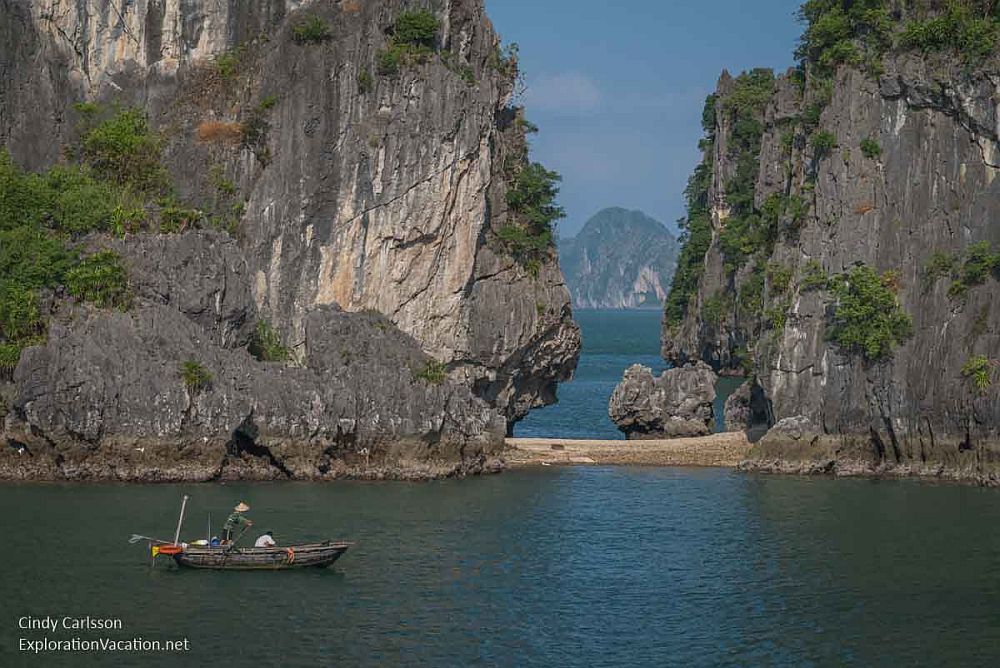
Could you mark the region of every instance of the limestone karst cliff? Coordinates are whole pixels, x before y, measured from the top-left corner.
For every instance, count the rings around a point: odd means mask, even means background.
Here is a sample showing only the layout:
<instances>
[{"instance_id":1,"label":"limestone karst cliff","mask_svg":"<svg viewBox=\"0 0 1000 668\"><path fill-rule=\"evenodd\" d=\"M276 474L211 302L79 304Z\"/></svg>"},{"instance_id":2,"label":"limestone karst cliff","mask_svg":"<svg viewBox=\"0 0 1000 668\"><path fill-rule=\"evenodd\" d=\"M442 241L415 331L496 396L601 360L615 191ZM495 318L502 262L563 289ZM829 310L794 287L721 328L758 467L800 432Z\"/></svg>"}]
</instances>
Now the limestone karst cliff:
<instances>
[{"instance_id":1,"label":"limestone karst cliff","mask_svg":"<svg viewBox=\"0 0 1000 668\"><path fill-rule=\"evenodd\" d=\"M802 66L776 78L766 69L724 76L705 106L704 160L690 179L685 239L665 316L663 354L670 361L705 360L721 373L748 374L752 388L742 412L771 429L757 445L748 466L769 470L914 473L1000 481L1000 394L996 369L1000 359L1000 312L994 304L1000 273L1000 16L995 2L908 2L813 0L802 6L806 29L799 51Z\"/></svg>"},{"instance_id":2,"label":"limestone karst cliff","mask_svg":"<svg viewBox=\"0 0 1000 668\"><path fill-rule=\"evenodd\" d=\"M676 239L661 223L641 212L614 207L601 210L589 219L577 235L559 240L560 262L575 307L623 309L662 306L675 268L677 247Z\"/></svg>"},{"instance_id":3,"label":"limestone karst cliff","mask_svg":"<svg viewBox=\"0 0 1000 668\"><path fill-rule=\"evenodd\" d=\"M136 2L3 0L0 4L0 143L19 167L37 171L88 152L86 127L122 110L138 110L155 136L170 194L144 209L147 219L86 241L88 251L111 246L121 254L136 296L134 306L118 316L42 290L39 299L53 314L46 344L26 348L4 394L10 442L22 446L30 436L58 462L63 441L71 441L76 457L118 442L193 443L202 435L217 446L199 471L217 470L240 443L269 448L267 465L305 476L336 470L345 448L384 461L442 459L469 471L497 454L498 432L532 408L554 401L556 383L571 377L580 342L554 248L539 243L525 251L509 233L530 226L512 191L529 165L522 112L512 104L517 54L504 52L479 0L453 0L412 7L401 1ZM164 418L132 418L109 376L94 390L91 373L128 374L110 359L74 369L92 415L69 415L63 355L100 355L87 336L102 336L118 345L150 347L137 369L171 369L203 346L215 389L184 399L155 384L139 388L142 402L164 397ZM338 321L359 313L357 337L400 330L389 349L407 350L400 360L364 343L338 339L336 356L328 344L331 312ZM290 353L280 370L243 357L256 323L265 323ZM356 368L332 368L329 357L364 359ZM283 461L282 448L299 448L295 467ZM424 365L433 370L434 383L411 376ZM159 327L180 339L160 346ZM297 404L314 406L310 417L299 415ZM277 390L287 395L287 405L273 405ZM238 367L241 379L223 382Z\"/></svg>"}]
</instances>

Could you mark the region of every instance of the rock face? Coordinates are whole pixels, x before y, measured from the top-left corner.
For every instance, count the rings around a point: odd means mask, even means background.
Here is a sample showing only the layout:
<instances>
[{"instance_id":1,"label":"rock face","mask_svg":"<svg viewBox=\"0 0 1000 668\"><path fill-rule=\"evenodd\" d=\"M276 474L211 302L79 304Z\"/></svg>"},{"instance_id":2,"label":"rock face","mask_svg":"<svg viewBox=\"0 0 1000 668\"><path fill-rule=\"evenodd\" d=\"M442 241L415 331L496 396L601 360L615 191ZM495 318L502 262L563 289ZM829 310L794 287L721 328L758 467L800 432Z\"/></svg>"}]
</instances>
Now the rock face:
<instances>
[{"instance_id":1,"label":"rock face","mask_svg":"<svg viewBox=\"0 0 1000 668\"><path fill-rule=\"evenodd\" d=\"M257 313L272 323L300 358L305 354L307 321L313 308L338 303L345 311L380 311L446 367L451 377L473 388L512 423L533 407L554 401L556 383L571 377L579 353L579 332L571 316L569 297L553 251L537 266L525 267L504 250L495 232L510 221L506 197L510 179L507 167L524 149L523 127L511 105L514 64L498 57L499 42L479 0L451 0L437 5L439 52L394 74L380 74L376 63L396 17L407 6L399 0L370 2L228 1L200 9L188 3L9 0L0 34L4 78L0 86L0 141L21 165L36 169L50 164L74 135L77 119L71 103L87 100L142 107L165 139L165 160L180 197L204 207L219 201L222 181L235 187L231 198L240 215L235 234ZM330 36L313 44L295 41L292 29L310 15L328 25ZM155 291L158 258L151 256L144 284ZM243 140L209 132L219 125L239 128ZM234 331L212 333L222 343L246 334L240 323Z\"/></svg>"},{"instance_id":2,"label":"rock face","mask_svg":"<svg viewBox=\"0 0 1000 668\"><path fill-rule=\"evenodd\" d=\"M461 384L422 375L432 361L414 340L378 313L344 313L333 305L314 308L305 319L304 369L255 359L237 345L241 337L221 334L240 331L248 315L238 305L249 292L248 275L227 251L228 239L212 233L193 232L169 237L128 237L119 244L139 281L135 306L126 313L66 303L51 320L46 345L25 349L13 378L18 391L6 421L7 447L0 449L0 478L191 480L292 478L309 479L343 476L427 477L478 472L497 466L505 425L500 415ZM199 283L189 281L184 268L215 253L222 261L216 272L203 272ZM183 378L183 364L194 361L209 377L194 385ZM144 267L158 266L155 286L142 282Z\"/></svg>"},{"instance_id":3,"label":"rock face","mask_svg":"<svg viewBox=\"0 0 1000 668\"><path fill-rule=\"evenodd\" d=\"M575 307L621 309L662 306L676 265L677 240L661 223L639 211L632 211L621 208L607 208L593 215L576 236L559 239L560 261Z\"/></svg>"},{"instance_id":4,"label":"rock face","mask_svg":"<svg viewBox=\"0 0 1000 668\"><path fill-rule=\"evenodd\" d=\"M628 439L676 438L708 435L714 432L714 408L716 375L709 366L702 362L679 368L668 369L655 379L650 368L636 364L626 370L622 380L615 389L609 401L609 415Z\"/></svg>"},{"instance_id":5,"label":"rock face","mask_svg":"<svg viewBox=\"0 0 1000 668\"><path fill-rule=\"evenodd\" d=\"M977 388L962 367L981 354L992 368L1000 354L1000 312L993 303L998 285L996 273L969 281L966 264L977 248L1000 252L1000 124L1000 70L996 56L970 70L955 56L893 53L886 56L879 77L843 65L836 71L825 105L820 85L809 74L803 86L798 72L779 77L755 116L763 129L754 153L753 207L764 218L770 204L779 203L773 243L757 247L755 257L740 258L725 241L740 219L726 190L734 183L741 154L734 147L734 79L725 74L709 107L708 153L702 169L711 170L706 200L711 236L685 316L664 327L664 356L676 363L703 359L721 372L748 371L774 428L759 443L748 465L772 470L919 473L994 482L1000 479L1000 397L995 380ZM912 320L912 334L885 356L873 360L830 339L837 301L826 280L860 263L874 269ZM810 137L802 134L801 119L821 108ZM928 269L936 258L955 265L937 274ZM747 424L734 400L732 427ZM821 132L836 143L820 152L816 147Z\"/></svg>"}]
</instances>

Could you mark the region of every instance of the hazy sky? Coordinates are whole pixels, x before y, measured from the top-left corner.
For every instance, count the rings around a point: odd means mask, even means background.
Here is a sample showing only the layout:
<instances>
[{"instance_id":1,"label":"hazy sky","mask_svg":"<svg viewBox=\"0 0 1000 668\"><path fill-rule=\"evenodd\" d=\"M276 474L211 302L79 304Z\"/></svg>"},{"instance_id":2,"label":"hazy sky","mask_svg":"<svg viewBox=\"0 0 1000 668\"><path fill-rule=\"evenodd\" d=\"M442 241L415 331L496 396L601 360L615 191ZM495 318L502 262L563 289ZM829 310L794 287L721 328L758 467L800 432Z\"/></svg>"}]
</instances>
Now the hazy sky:
<instances>
[{"instance_id":1,"label":"hazy sky","mask_svg":"<svg viewBox=\"0 0 1000 668\"><path fill-rule=\"evenodd\" d=\"M667 0L486 0L487 10L504 42L518 42L528 88L523 100L529 118L541 128L532 141L534 158L563 175L561 202L568 214L558 227L560 235L573 235L592 214L608 205L639 209L675 228L674 222L684 214L682 193L687 178L698 160L697 142L701 135L700 119L704 97L713 90L723 68L733 73L761 65L783 71L793 64L792 52L801 28L795 17L800 0L714 0L710 2Z\"/></svg>"}]
</instances>

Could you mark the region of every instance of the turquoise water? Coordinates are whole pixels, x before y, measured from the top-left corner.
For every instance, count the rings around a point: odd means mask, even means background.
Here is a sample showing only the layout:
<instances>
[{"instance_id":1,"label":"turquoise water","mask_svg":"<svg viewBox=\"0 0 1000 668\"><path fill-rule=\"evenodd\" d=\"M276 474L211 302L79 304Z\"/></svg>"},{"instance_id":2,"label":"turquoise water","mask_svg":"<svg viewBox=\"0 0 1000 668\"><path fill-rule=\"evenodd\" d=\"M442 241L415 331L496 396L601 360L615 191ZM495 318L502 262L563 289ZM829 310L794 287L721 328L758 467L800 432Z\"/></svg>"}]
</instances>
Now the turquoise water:
<instances>
[{"instance_id":1,"label":"turquoise water","mask_svg":"<svg viewBox=\"0 0 1000 668\"><path fill-rule=\"evenodd\" d=\"M953 485L757 476L721 470L585 467L511 472L491 477L431 483L240 484L190 486L0 485L0 510L4 518L4 566L0 571L0 665L7 666L309 666L986 666L1000 663L1000 532L1000 508L996 491ZM274 529L279 541L341 536L357 543L331 570L299 572L223 573L150 568L144 546L126 543L131 532L171 535L181 494L191 493L187 537L199 536L208 509L218 518L238 499L247 499L257 529ZM89 615L123 619L124 629L107 637L189 640L189 653L29 655L17 651L19 637L38 639L45 634L15 628L20 615Z\"/></svg>"},{"instance_id":2,"label":"turquoise water","mask_svg":"<svg viewBox=\"0 0 1000 668\"><path fill-rule=\"evenodd\" d=\"M668 367L660 356L661 310L574 310L574 318L581 327L583 343L579 365L573 381L559 385L557 404L533 411L515 426L515 436L528 437L619 439L625 438L607 415L608 400L627 367L636 363L650 367L656 375ZM716 415L717 428L721 430L724 400L742 380L722 378L717 385Z\"/></svg>"}]
</instances>

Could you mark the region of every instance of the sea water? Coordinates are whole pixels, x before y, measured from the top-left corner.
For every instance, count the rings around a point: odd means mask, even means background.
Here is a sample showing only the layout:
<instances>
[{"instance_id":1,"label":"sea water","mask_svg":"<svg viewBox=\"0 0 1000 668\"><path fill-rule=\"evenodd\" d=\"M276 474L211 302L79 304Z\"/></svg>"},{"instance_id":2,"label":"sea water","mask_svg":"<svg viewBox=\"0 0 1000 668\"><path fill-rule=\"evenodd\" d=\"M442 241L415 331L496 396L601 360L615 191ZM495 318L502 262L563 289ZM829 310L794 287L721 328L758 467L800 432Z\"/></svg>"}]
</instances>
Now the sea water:
<instances>
[{"instance_id":1,"label":"sea water","mask_svg":"<svg viewBox=\"0 0 1000 668\"><path fill-rule=\"evenodd\" d=\"M996 490L908 481L837 480L763 476L718 469L552 467L434 483L361 482L186 485L33 484L0 486L4 558L0 576L0 666L434 666L986 666L1000 663L1000 532L1000 505ZM131 533L172 538L181 495L190 494L182 537L191 540L205 536L209 511L216 527L239 499L250 503L251 537L270 528L280 543L342 537L356 543L331 569L276 572L222 572L179 570L164 556L151 568L146 543L128 544ZM186 641L187 651L127 651L29 654L18 649L20 640L44 639ZM113 630L19 629L18 618L121 619Z\"/></svg>"},{"instance_id":2,"label":"sea water","mask_svg":"<svg viewBox=\"0 0 1000 668\"><path fill-rule=\"evenodd\" d=\"M573 380L559 385L557 404L533 411L523 420L515 425L515 437L581 438L586 439L624 439L623 435L608 416L608 402L617 383L621 381L624 372L632 363L650 367L657 376L668 366L660 356L662 310L596 310L574 309L574 318L580 326L583 342L579 364ZM743 380L732 378L720 378L716 387L715 411L718 430L722 430L724 400Z\"/></svg>"}]
</instances>

